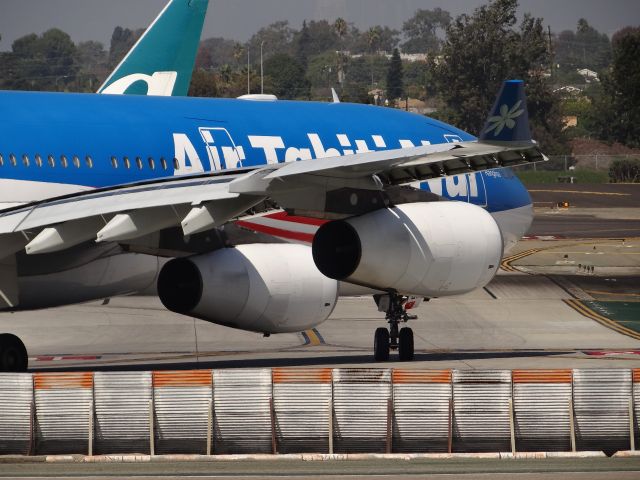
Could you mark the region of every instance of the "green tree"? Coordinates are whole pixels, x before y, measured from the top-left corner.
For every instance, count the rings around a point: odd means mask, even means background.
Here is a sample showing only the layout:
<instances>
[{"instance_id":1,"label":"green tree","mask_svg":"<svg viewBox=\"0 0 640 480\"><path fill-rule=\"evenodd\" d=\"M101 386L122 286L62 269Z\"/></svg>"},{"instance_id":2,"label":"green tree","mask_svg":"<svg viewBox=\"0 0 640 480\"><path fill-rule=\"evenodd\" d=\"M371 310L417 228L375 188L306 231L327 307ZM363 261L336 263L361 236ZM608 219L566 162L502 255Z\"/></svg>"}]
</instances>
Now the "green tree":
<instances>
[{"instance_id":1,"label":"green tree","mask_svg":"<svg viewBox=\"0 0 640 480\"><path fill-rule=\"evenodd\" d=\"M632 147L640 147L640 61L640 27L628 27L614 34L612 39L613 59L610 70L603 75L602 82L602 96L594 99L595 122L602 139L610 142L617 141Z\"/></svg>"},{"instance_id":2,"label":"green tree","mask_svg":"<svg viewBox=\"0 0 640 480\"><path fill-rule=\"evenodd\" d=\"M215 75L211 72L200 69L196 69L193 73L188 95L194 97L218 97L218 90Z\"/></svg>"},{"instance_id":3,"label":"green tree","mask_svg":"<svg viewBox=\"0 0 640 480\"><path fill-rule=\"evenodd\" d=\"M294 54L294 48L293 39L296 32L289 26L288 21L279 21L261 29L248 41L251 49L251 55L257 64L259 61L260 47L262 42L264 42L264 47L263 51L265 59L272 54L279 53Z\"/></svg>"},{"instance_id":4,"label":"green tree","mask_svg":"<svg viewBox=\"0 0 640 480\"><path fill-rule=\"evenodd\" d=\"M338 37L339 41L339 46L341 50L345 49L344 48L344 42L345 38L349 32L349 27L346 21L342 18L338 18L334 23L333 27L334 31ZM339 51L337 54L337 59L336 63L337 67L337 80L340 85L343 85L345 77L344 68L347 61L346 55L343 51Z\"/></svg>"},{"instance_id":5,"label":"green tree","mask_svg":"<svg viewBox=\"0 0 640 480\"><path fill-rule=\"evenodd\" d=\"M580 68L587 68L598 72L610 65L612 54L611 43L607 35L599 32L594 28L584 19L579 19L575 32L568 30L561 32L556 38L554 42L555 54L555 63L560 65L561 72L574 71Z\"/></svg>"},{"instance_id":6,"label":"green tree","mask_svg":"<svg viewBox=\"0 0 640 480\"><path fill-rule=\"evenodd\" d=\"M234 47L233 48L233 57L235 61L236 64L239 65L243 62L240 61L244 58L245 54L245 49L243 45L239 43L235 43Z\"/></svg>"},{"instance_id":7,"label":"green tree","mask_svg":"<svg viewBox=\"0 0 640 480\"><path fill-rule=\"evenodd\" d=\"M76 56L75 60L78 68L78 90L86 92L95 92L102 80L110 73L107 64L107 54L102 43L91 41L86 41L78 44L76 48Z\"/></svg>"},{"instance_id":8,"label":"green tree","mask_svg":"<svg viewBox=\"0 0 640 480\"><path fill-rule=\"evenodd\" d=\"M196 64L197 68L201 68L206 70L218 68L225 64L231 64L235 63L235 57L237 42L220 37L213 37L201 41L199 50L196 59Z\"/></svg>"},{"instance_id":9,"label":"green tree","mask_svg":"<svg viewBox=\"0 0 640 480\"><path fill-rule=\"evenodd\" d=\"M371 27L366 33L366 38L367 44L369 48L369 53L375 53L380 50L379 46L380 40L380 31L381 31L380 27Z\"/></svg>"},{"instance_id":10,"label":"green tree","mask_svg":"<svg viewBox=\"0 0 640 480\"><path fill-rule=\"evenodd\" d=\"M565 140L562 131L562 121L558 98L554 94L544 75L544 67L549 65L548 41L540 18L535 18L526 14L518 27L516 13L518 5L517 0L497 0L480 7L471 15L461 15L449 26L442 52L442 61L435 67L434 78L436 87L447 107L440 115L442 119L473 133L480 131L503 80L516 77L525 81L527 91L529 112L534 136L548 153L563 152Z\"/></svg>"},{"instance_id":11,"label":"green tree","mask_svg":"<svg viewBox=\"0 0 640 480\"><path fill-rule=\"evenodd\" d=\"M421 9L417 10L413 17L406 21L403 26L402 31L407 39L402 45L403 52L408 53L432 53L438 51L442 42L438 36L438 30L443 31L447 28L451 21L450 13L440 8L436 8L432 10L427 10Z\"/></svg>"},{"instance_id":12,"label":"green tree","mask_svg":"<svg viewBox=\"0 0 640 480\"><path fill-rule=\"evenodd\" d=\"M399 33L397 30L391 29L389 27L375 26L363 33L368 53L373 54L383 51L390 52L398 45L399 41L398 37Z\"/></svg>"},{"instance_id":13,"label":"green tree","mask_svg":"<svg viewBox=\"0 0 640 480\"><path fill-rule=\"evenodd\" d=\"M403 97L404 93L403 80L403 67L398 48L394 49L387 74L386 83L386 93L388 99L393 100Z\"/></svg>"},{"instance_id":14,"label":"green tree","mask_svg":"<svg viewBox=\"0 0 640 480\"><path fill-rule=\"evenodd\" d=\"M123 59L126 54L133 46L140 37L144 31L144 29L132 30L118 26L117 26L112 34L110 45L109 58L109 65L113 68Z\"/></svg>"},{"instance_id":15,"label":"green tree","mask_svg":"<svg viewBox=\"0 0 640 480\"><path fill-rule=\"evenodd\" d=\"M269 77L270 79L272 93L281 98L285 99L308 98L310 94L309 90L310 86L305 76L305 71L302 65L295 59L289 55L280 53L272 56L267 59L264 64L265 75Z\"/></svg>"},{"instance_id":16,"label":"green tree","mask_svg":"<svg viewBox=\"0 0 640 480\"><path fill-rule=\"evenodd\" d=\"M78 69L76 61L76 48L69 35L58 29L52 29L43 33L40 37L35 34L26 35L13 42L11 55L4 58L10 68L4 82L7 88L30 90L63 90L76 81L76 74Z\"/></svg>"},{"instance_id":17,"label":"green tree","mask_svg":"<svg viewBox=\"0 0 640 480\"><path fill-rule=\"evenodd\" d=\"M298 34L296 39L295 54L295 60L306 70L309 55L311 47L311 38L308 26L306 20L302 22L303 24L302 28Z\"/></svg>"},{"instance_id":18,"label":"green tree","mask_svg":"<svg viewBox=\"0 0 640 480\"><path fill-rule=\"evenodd\" d=\"M333 29L339 40L342 43L348 32L348 25L346 21L342 18L337 18L333 25Z\"/></svg>"}]
</instances>

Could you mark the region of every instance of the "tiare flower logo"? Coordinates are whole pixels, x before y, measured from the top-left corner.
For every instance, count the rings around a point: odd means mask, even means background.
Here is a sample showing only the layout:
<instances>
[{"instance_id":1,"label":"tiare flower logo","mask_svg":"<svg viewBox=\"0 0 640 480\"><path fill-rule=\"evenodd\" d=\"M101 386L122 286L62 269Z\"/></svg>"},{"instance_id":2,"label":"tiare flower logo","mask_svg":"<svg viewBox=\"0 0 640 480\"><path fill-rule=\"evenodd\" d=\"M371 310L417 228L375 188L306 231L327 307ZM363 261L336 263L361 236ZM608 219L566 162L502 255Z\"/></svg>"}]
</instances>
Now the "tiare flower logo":
<instances>
[{"instance_id":1,"label":"tiare flower logo","mask_svg":"<svg viewBox=\"0 0 640 480\"><path fill-rule=\"evenodd\" d=\"M498 136L504 128L505 126L510 129L514 128L516 124L515 119L522 115L524 113L524 109L519 109L522 103L521 99L510 109L505 103L501 106L499 111L500 115L490 117L488 120L489 126L485 132L488 133L494 130L494 136Z\"/></svg>"}]
</instances>

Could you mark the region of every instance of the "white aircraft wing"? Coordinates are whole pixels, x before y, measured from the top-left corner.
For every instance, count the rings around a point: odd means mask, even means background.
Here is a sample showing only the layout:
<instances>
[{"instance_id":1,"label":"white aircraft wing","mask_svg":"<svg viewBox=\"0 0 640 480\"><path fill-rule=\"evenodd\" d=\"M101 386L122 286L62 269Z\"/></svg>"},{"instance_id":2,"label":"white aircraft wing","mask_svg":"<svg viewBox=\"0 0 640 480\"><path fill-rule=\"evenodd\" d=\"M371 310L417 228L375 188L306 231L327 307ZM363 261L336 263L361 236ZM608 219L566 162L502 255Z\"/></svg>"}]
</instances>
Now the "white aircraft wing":
<instances>
[{"instance_id":1,"label":"white aircraft wing","mask_svg":"<svg viewBox=\"0 0 640 480\"><path fill-rule=\"evenodd\" d=\"M328 218L335 213L331 206L336 204L333 193L341 190L380 193L385 186L494 168L534 163L547 159L534 143L514 145L464 142L459 143L355 154L349 156L307 160L294 163L270 165L252 170L165 179L90 191L47 200L0 212L0 258L23 248L30 254L58 251L91 239L98 241L120 241L135 238L167 228L181 225L186 235L219 226L240 215L266 199L271 199L282 208ZM347 210L336 212L342 215L357 214Z\"/></svg>"},{"instance_id":2,"label":"white aircraft wing","mask_svg":"<svg viewBox=\"0 0 640 480\"><path fill-rule=\"evenodd\" d=\"M384 182L392 184L405 183L413 181L496 168L534 163L547 160L535 143L522 143L518 144L500 143L491 144L473 141L431 145L393 150L389 150L356 154L344 157L336 157L290 163L268 175L267 179L283 178L303 174L307 175L311 174L328 177L351 178L369 175L379 175Z\"/></svg>"}]
</instances>

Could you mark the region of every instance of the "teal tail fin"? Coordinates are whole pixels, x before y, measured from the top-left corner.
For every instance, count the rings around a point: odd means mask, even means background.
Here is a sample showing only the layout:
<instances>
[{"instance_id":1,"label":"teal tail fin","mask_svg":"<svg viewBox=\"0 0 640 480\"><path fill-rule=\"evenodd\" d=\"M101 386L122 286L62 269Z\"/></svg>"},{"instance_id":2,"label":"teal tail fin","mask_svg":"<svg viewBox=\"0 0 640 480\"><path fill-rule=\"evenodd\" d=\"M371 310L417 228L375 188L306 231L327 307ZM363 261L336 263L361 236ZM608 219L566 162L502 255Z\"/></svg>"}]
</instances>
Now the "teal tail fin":
<instances>
[{"instance_id":1,"label":"teal tail fin","mask_svg":"<svg viewBox=\"0 0 640 480\"><path fill-rule=\"evenodd\" d=\"M188 92L205 16L209 0L170 0L162 11L99 89L97 93L175 96L186 96Z\"/></svg>"}]
</instances>

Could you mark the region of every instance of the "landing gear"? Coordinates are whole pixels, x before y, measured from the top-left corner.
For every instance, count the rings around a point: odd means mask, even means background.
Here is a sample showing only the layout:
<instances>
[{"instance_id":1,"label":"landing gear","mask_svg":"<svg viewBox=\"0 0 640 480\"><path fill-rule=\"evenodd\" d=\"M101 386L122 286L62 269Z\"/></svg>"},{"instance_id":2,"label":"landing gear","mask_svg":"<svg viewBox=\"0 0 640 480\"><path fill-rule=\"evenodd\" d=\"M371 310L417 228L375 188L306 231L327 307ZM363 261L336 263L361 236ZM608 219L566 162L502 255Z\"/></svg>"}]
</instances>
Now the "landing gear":
<instances>
[{"instance_id":1,"label":"landing gear","mask_svg":"<svg viewBox=\"0 0 640 480\"><path fill-rule=\"evenodd\" d=\"M389 332L385 327L380 327L376 329L374 339L374 357L377 362L389 361L390 347L390 337Z\"/></svg>"},{"instance_id":2,"label":"landing gear","mask_svg":"<svg viewBox=\"0 0 640 480\"><path fill-rule=\"evenodd\" d=\"M407 313L403 306L407 298L394 292L384 295L378 295L374 296L379 309L386 312L386 319L389 324L389 329L382 327L376 329L374 340L374 357L377 362L386 361L389 359L389 354L390 350L398 350L399 357L400 361L410 361L414 359L414 342L412 329L408 327L399 328L400 322L406 322L417 317Z\"/></svg>"},{"instance_id":3,"label":"landing gear","mask_svg":"<svg viewBox=\"0 0 640 480\"><path fill-rule=\"evenodd\" d=\"M412 329L408 327L405 327L400 330L398 346L399 356L400 361L412 361L414 358L414 344L413 333Z\"/></svg>"},{"instance_id":4,"label":"landing gear","mask_svg":"<svg viewBox=\"0 0 640 480\"><path fill-rule=\"evenodd\" d=\"M14 335L10 334L0 334L0 372L23 372L27 371L28 359L26 348L20 339Z\"/></svg>"}]
</instances>

